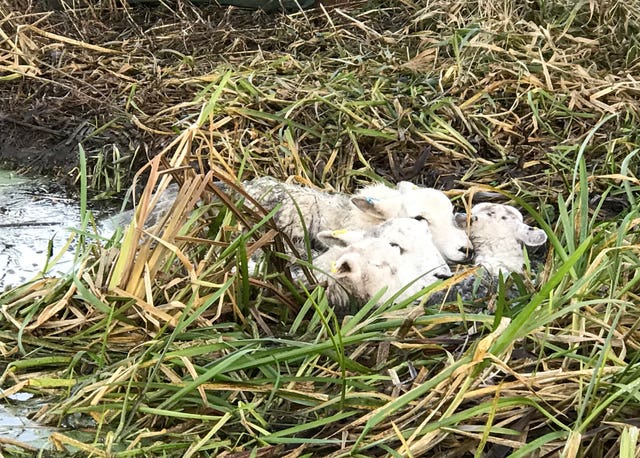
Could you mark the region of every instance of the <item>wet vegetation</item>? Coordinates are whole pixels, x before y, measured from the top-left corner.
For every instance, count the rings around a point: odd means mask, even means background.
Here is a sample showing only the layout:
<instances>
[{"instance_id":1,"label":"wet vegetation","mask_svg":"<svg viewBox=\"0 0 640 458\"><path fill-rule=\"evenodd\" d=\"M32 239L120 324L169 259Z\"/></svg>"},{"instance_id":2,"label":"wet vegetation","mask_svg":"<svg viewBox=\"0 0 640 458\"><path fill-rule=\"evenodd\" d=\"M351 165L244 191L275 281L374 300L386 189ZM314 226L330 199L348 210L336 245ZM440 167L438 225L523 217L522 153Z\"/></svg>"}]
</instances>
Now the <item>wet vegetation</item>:
<instances>
[{"instance_id":1,"label":"wet vegetation","mask_svg":"<svg viewBox=\"0 0 640 458\"><path fill-rule=\"evenodd\" d=\"M4 105L3 142L26 154L23 131L37 131L47 153L21 162L33 170L57 163L79 190L84 220L75 234L79 246L74 274L42 277L0 294L3 394L30 391L48 402L33 418L62 428L50 438L61 456L78 451L85 456L355 457L488 456L637 457L640 410L640 289L639 130L640 10L636 2L504 1L368 1L337 9L319 8L288 15L178 4L124 9L109 2L51 12L31 3L0 1L0 90ZM239 180L266 174L329 190L350 191L365 182L407 180L448 190L462 209L480 192L492 192L524 210L549 236L548 252L531 254L533 269L515 279L520 297L506 301L503 287L482 306L453 301L425 308L428 290L415 302L366 306L347 317L336 317L320 287L310 290L293 282L281 254L288 242L275 229L268 213L246 209L241 188L231 194L212 184L219 180L236 187ZM122 193L134 182L137 217L108 241L99 237L86 203L91 196ZM168 215L150 230L144 224L169 180L183 185ZM257 275L249 275L247 257L263 247L269 260ZM17 445L10 453L26 456L32 452Z\"/></svg>"}]
</instances>

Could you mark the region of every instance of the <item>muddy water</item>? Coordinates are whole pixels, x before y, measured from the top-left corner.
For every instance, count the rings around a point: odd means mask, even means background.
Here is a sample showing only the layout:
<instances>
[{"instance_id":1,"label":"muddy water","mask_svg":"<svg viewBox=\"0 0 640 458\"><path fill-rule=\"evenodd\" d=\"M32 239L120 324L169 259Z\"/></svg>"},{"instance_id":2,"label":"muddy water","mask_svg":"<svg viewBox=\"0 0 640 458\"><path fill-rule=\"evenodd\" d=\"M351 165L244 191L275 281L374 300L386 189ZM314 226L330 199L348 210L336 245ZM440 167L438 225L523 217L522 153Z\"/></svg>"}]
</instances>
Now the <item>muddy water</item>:
<instances>
[{"instance_id":1,"label":"muddy water","mask_svg":"<svg viewBox=\"0 0 640 458\"><path fill-rule=\"evenodd\" d=\"M63 253L60 260L56 265L52 265L52 258L60 254L72 233L69 228L78 227L80 222L79 203L67 198L59 192L52 191L43 179L30 179L19 176L12 172L0 170L0 292L8 287L18 285L30 280L42 272L48 273L67 272L71 270L74 254L69 251Z\"/></svg>"}]
</instances>

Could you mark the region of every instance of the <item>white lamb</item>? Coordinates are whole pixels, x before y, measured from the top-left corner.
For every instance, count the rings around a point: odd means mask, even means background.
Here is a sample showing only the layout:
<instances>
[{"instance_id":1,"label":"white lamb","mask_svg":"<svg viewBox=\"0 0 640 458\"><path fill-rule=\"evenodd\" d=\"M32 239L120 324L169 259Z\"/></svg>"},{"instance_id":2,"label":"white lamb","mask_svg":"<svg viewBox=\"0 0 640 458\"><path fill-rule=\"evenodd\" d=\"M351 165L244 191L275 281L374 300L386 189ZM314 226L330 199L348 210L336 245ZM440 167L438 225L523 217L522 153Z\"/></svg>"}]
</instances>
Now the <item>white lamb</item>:
<instances>
[{"instance_id":1,"label":"white lamb","mask_svg":"<svg viewBox=\"0 0 640 458\"><path fill-rule=\"evenodd\" d=\"M497 276L500 271L505 276L512 272L522 274L525 260L523 250L523 245L534 247L544 244L547 240L547 235L543 230L524 224L523 215L515 208L508 205L492 203L479 203L472 208L469 234L475 250L475 264L483 266L491 275Z\"/></svg>"},{"instance_id":2,"label":"white lamb","mask_svg":"<svg viewBox=\"0 0 640 458\"><path fill-rule=\"evenodd\" d=\"M342 307L348 304L350 299L357 303L365 303L384 287L388 287L379 302L384 302L404 288L408 287L395 299L400 302L439 279L451 277L451 270L435 246L427 222L410 218L394 218L368 230L338 231L326 231L319 233L319 238L331 248L312 262L320 271L318 278L327 280L326 292L329 302L336 307Z\"/></svg>"},{"instance_id":3,"label":"white lamb","mask_svg":"<svg viewBox=\"0 0 640 458\"><path fill-rule=\"evenodd\" d=\"M410 183L401 182L396 189L380 185L375 185L363 188L353 197L339 193L328 193L292 184L282 183L267 176L244 183L244 190L268 210L281 203L281 207L274 217L275 224L296 242L303 240L305 225L311 241L318 245L323 245L317 236L320 232L345 227L356 229L367 229L392 218L407 217L426 220L429 224L435 245L447 260L454 262L465 262L471 259L472 246L464 231L455 225L453 207L446 195L438 190L427 188L420 188Z\"/></svg>"},{"instance_id":4,"label":"white lamb","mask_svg":"<svg viewBox=\"0 0 640 458\"><path fill-rule=\"evenodd\" d=\"M447 299L454 299L459 294L464 301L487 297L496 287L499 274L506 278L511 273L522 274L525 261L523 249L524 245L533 247L543 245L547 239L547 235L543 230L529 226L523 222L523 215L515 208L508 205L492 203L481 203L475 205L471 211L469 234L475 250L475 257L474 264L483 267L480 271L456 284L447 294ZM429 302L434 303L443 302L444 293L433 295ZM460 225L466 225L466 215L459 215L458 221ZM514 296L514 291L508 291L508 296Z\"/></svg>"},{"instance_id":5,"label":"white lamb","mask_svg":"<svg viewBox=\"0 0 640 458\"><path fill-rule=\"evenodd\" d=\"M453 205L447 196L442 192L436 189L419 187L409 182L400 182L395 189L382 185L366 187L358 191L352 201L364 213L386 219L390 217L404 216L427 220L429 224L435 245L445 258L451 263L465 263L471 261L473 254L473 247L465 231L456 224Z\"/></svg>"}]
</instances>

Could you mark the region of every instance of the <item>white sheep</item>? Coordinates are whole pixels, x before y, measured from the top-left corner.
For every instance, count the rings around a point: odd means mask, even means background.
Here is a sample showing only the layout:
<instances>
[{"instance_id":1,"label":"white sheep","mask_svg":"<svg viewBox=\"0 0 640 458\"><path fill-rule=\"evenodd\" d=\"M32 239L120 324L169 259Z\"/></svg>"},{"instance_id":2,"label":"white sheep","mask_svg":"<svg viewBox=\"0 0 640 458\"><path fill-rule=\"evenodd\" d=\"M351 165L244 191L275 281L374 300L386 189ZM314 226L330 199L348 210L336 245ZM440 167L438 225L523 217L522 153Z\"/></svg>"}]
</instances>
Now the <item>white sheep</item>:
<instances>
[{"instance_id":1,"label":"white sheep","mask_svg":"<svg viewBox=\"0 0 640 458\"><path fill-rule=\"evenodd\" d=\"M464 231L455 225L453 207L446 195L440 191L429 188L420 188L408 182L400 182L396 189L380 185L372 185L359 190L353 197L339 193L328 193L292 184L283 183L268 177L263 177L244 183L244 190L268 210L281 203L281 207L274 217L275 224L296 242L303 240L305 227L312 242L323 245L317 236L320 232L345 227L356 229L366 229L392 218L401 217L408 217L426 220L429 224L435 244L446 259L452 262L464 262L470 260L472 253L472 246Z\"/></svg>"},{"instance_id":2,"label":"white sheep","mask_svg":"<svg viewBox=\"0 0 640 458\"><path fill-rule=\"evenodd\" d=\"M351 302L361 305L370 300L376 293L386 286L387 290L379 301L384 302L395 292L403 286L399 280L397 268L402 262L399 248L392 245L387 241L373 238L359 241L338 249L330 250L316 260L316 264L319 269L326 271L328 275L318 274L319 280L326 280L326 293L329 303L338 309L343 309Z\"/></svg>"},{"instance_id":3,"label":"white sheep","mask_svg":"<svg viewBox=\"0 0 640 458\"><path fill-rule=\"evenodd\" d=\"M363 303L371 299L375 293L386 287L386 291L379 301L384 302L404 288L407 288L395 299L400 302L440 279L451 277L451 271L448 265L435 246L427 222L410 218L395 218L367 230L352 230L324 231L319 234L319 238L331 248L312 262L321 272L317 278L327 280L326 292L329 302L336 307L346 306L350 298L359 303Z\"/></svg>"},{"instance_id":4,"label":"white sheep","mask_svg":"<svg viewBox=\"0 0 640 458\"><path fill-rule=\"evenodd\" d=\"M469 235L474 247L475 253L474 264L482 267L479 271L456 284L447 293L447 300L452 300L459 295L465 302L489 296L496 288L498 276L502 274L505 278L512 273L522 274L525 261L523 245L534 247L544 244L548 237L543 230L529 226L523 222L523 215L515 208L508 205L493 203L480 203L473 206L471 211ZM435 293L430 299L429 304L444 302L444 292ZM460 214L457 221L461 226L466 224L466 215ZM510 297L515 296L515 291L510 290L506 293Z\"/></svg>"},{"instance_id":5,"label":"white sheep","mask_svg":"<svg viewBox=\"0 0 640 458\"><path fill-rule=\"evenodd\" d=\"M547 235L543 230L524 224L523 216L517 209L509 205L490 203L478 203L472 208L469 234L475 250L475 264L483 266L491 275L497 276L500 271L505 276L513 272L520 274L522 273L525 260L523 250L523 245L534 247L544 244L547 240Z\"/></svg>"},{"instance_id":6,"label":"white sheep","mask_svg":"<svg viewBox=\"0 0 640 458\"><path fill-rule=\"evenodd\" d=\"M436 189L419 187L409 182L400 182L395 189L380 185L366 187L358 191L352 201L364 213L384 219L403 216L423 219L428 222L436 247L448 261L455 263L464 263L470 261L473 255L473 248L465 231L456 224L453 206L448 197L442 192Z\"/></svg>"}]
</instances>

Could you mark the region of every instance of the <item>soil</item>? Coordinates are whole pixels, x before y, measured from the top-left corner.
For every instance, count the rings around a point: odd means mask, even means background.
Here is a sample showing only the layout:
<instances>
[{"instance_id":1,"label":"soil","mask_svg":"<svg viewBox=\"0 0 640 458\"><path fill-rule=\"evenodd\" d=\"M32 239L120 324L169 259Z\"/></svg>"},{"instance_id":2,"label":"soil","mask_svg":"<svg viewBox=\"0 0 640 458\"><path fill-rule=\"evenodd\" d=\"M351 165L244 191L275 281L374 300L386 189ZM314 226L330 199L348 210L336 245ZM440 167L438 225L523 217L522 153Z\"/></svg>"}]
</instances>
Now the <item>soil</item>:
<instances>
[{"instance_id":1,"label":"soil","mask_svg":"<svg viewBox=\"0 0 640 458\"><path fill-rule=\"evenodd\" d=\"M62 130L54 130L49 128L13 119L0 111L0 130L3 134L0 138L0 166L4 168L21 169L43 174L56 174L65 175L78 165L77 142L73 141L73 132L66 132Z\"/></svg>"}]
</instances>

